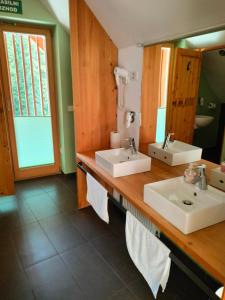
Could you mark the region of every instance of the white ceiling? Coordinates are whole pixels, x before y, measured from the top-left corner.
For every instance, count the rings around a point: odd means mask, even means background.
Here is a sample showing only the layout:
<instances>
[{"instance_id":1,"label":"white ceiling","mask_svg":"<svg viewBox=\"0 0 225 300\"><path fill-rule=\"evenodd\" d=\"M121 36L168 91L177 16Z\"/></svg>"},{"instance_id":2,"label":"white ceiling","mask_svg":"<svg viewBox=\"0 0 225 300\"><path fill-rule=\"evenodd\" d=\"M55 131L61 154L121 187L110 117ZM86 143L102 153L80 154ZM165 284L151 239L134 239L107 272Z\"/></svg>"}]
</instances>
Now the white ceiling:
<instances>
[{"instance_id":1,"label":"white ceiling","mask_svg":"<svg viewBox=\"0 0 225 300\"><path fill-rule=\"evenodd\" d=\"M40 0L46 7L58 20L63 26L68 32L69 30L69 1L67 0Z\"/></svg>"},{"instance_id":2,"label":"white ceiling","mask_svg":"<svg viewBox=\"0 0 225 300\"><path fill-rule=\"evenodd\" d=\"M214 1L210 0L122 0L85 0L102 25L116 45L121 48L140 43L148 44L160 41L175 39L187 35L192 34L212 28L217 28L225 25L225 0L219 0ZM69 23L68 0L41 0L67 29L69 28Z\"/></svg>"},{"instance_id":3,"label":"white ceiling","mask_svg":"<svg viewBox=\"0 0 225 300\"><path fill-rule=\"evenodd\" d=\"M210 0L125 0L85 0L117 46L120 48L140 43L148 44L164 40L170 40L178 37L208 29L211 27L217 27L225 24L225 0L219 0L214 1Z\"/></svg>"},{"instance_id":4,"label":"white ceiling","mask_svg":"<svg viewBox=\"0 0 225 300\"><path fill-rule=\"evenodd\" d=\"M187 38L185 40L188 46L188 48L208 48L214 46L218 46L225 45L225 30L221 31L219 31L211 33L201 35L193 37Z\"/></svg>"}]
</instances>

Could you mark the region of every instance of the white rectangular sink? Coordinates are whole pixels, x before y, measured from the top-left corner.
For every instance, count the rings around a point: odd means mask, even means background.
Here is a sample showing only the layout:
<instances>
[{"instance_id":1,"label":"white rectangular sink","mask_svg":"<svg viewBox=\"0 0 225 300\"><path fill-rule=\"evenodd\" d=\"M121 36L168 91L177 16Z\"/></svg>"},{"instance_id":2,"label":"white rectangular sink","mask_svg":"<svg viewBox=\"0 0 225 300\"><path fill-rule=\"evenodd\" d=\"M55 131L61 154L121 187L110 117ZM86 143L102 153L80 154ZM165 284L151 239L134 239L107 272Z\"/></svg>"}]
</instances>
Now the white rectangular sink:
<instances>
[{"instance_id":1,"label":"white rectangular sink","mask_svg":"<svg viewBox=\"0 0 225 300\"><path fill-rule=\"evenodd\" d=\"M117 149L113 149L101 151L98 151L95 153L96 163L99 166L109 173L111 176L116 177L125 176L129 175L143 172L150 171L151 167L151 158L139 152L135 155L131 155L131 151L129 149L119 148Z\"/></svg>"},{"instance_id":2,"label":"white rectangular sink","mask_svg":"<svg viewBox=\"0 0 225 300\"><path fill-rule=\"evenodd\" d=\"M162 149L162 143L159 143L149 144L148 150L148 154L152 157L156 158L162 161L171 166L174 166L188 163L196 161L201 160L202 150L201 148L185 143L175 140L174 142L170 142L168 147L167 150Z\"/></svg>"},{"instance_id":3,"label":"white rectangular sink","mask_svg":"<svg viewBox=\"0 0 225 300\"><path fill-rule=\"evenodd\" d=\"M182 176L170 179L161 181L154 183L148 184L144 186L144 202L154 209L172 224L185 234L193 232L212 225L225 220L225 193L208 185L208 190L205 191L197 189L195 185L189 184L184 182Z\"/></svg>"}]
</instances>

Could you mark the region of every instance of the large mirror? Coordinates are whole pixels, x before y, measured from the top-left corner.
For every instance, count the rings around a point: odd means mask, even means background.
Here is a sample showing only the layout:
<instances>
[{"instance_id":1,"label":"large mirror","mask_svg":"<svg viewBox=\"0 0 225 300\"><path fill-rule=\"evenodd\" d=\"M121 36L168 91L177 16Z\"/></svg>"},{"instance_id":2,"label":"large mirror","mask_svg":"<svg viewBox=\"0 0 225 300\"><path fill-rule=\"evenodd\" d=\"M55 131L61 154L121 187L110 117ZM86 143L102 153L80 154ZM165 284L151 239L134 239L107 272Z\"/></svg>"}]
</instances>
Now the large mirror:
<instances>
[{"instance_id":1,"label":"large mirror","mask_svg":"<svg viewBox=\"0 0 225 300\"><path fill-rule=\"evenodd\" d=\"M140 135L140 142L143 149L149 143L155 142L159 143L163 142L167 133L172 131L175 135L175 139L203 148L203 158L213 162L218 163L225 160L225 31L215 32L161 44L149 46L144 48L144 53L142 85L142 123Z\"/></svg>"}]
</instances>

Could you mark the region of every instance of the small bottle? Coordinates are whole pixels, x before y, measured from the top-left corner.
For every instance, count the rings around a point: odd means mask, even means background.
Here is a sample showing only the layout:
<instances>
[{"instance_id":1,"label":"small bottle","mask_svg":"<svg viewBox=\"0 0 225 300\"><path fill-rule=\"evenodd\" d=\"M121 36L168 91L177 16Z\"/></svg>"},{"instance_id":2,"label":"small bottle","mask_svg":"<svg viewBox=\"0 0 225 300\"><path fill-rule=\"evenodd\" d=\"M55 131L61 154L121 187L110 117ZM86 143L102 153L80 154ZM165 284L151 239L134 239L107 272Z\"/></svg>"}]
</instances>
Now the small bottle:
<instances>
[{"instance_id":1,"label":"small bottle","mask_svg":"<svg viewBox=\"0 0 225 300\"><path fill-rule=\"evenodd\" d=\"M197 175L196 168L195 169L195 164L191 163L190 163L188 168L184 171L184 181L187 183L191 183L189 184L193 183L194 179Z\"/></svg>"}]
</instances>

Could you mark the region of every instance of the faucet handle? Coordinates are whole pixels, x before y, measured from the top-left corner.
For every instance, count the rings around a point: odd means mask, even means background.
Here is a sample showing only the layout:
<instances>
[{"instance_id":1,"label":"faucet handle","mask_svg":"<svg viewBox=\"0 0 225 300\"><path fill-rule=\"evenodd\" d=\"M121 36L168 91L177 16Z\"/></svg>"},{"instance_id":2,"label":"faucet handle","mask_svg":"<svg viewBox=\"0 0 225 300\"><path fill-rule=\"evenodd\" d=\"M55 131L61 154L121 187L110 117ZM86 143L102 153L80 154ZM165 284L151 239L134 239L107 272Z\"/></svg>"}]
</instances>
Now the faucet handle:
<instances>
[{"instance_id":1,"label":"faucet handle","mask_svg":"<svg viewBox=\"0 0 225 300\"><path fill-rule=\"evenodd\" d=\"M200 164L202 165L197 166L197 169L199 173L199 176L206 176L205 173L206 165L204 164Z\"/></svg>"},{"instance_id":2,"label":"faucet handle","mask_svg":"<svg viewBox=\"0 0 225 300\"><path fill-rule=\"evenodd\" d=\"M205 169L204 170L206 169L206 165L204 164L199 165L196 167L199 169L203 169L201 170Z\"/></svg>"},{"instance_id":3,"label":"faucet handle","mask_svg":"<svg viewBox=\"0 0 225 300\"><path fill-rule=\"evenodd\" d=\"M173 137L172 140L173 142L174 140L175 133L168 133L168 137L170 141L172 136Z\"/></svg>"},{"instance_id":4,"label":"faucet handle","mask_svg":"<svg viewBox=\"0 0 225 300\"><path fill-rule=\"evenodd\" d=\"M121 140L121 146L124 148L128 149L133 143L134 138L130 137L126 138L125 138Z\"/></svg>"}]
</instances>

